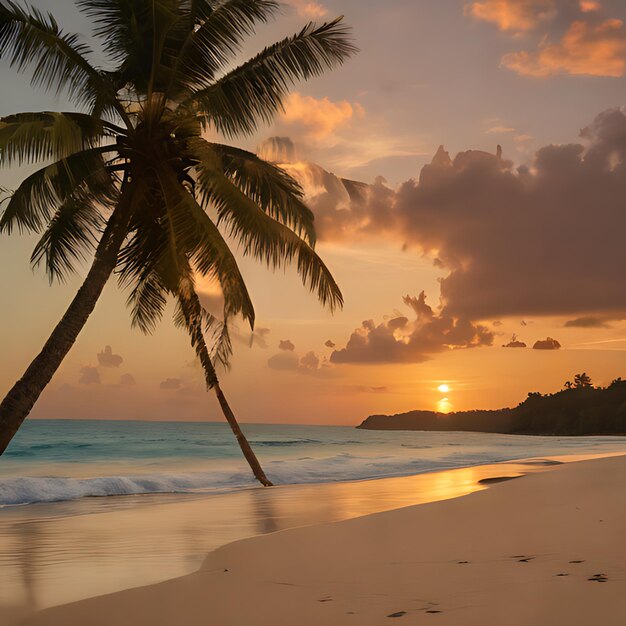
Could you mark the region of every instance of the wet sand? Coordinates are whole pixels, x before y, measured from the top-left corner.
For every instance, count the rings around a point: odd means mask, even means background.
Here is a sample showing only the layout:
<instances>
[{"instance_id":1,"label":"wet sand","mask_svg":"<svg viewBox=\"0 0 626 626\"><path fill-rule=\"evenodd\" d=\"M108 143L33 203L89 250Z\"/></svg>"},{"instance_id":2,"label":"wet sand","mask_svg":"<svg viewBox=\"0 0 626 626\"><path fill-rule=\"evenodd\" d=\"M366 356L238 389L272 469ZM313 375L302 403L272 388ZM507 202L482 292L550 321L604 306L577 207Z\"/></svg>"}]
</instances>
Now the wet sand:
<instances>
[{"instance_id":1,"label":"wet sand","mask_svg":"<svg viewBox=\"0 0 626 626\"><path fill-rule=\"evenodd\" d=\"M585 582L600 587L620 580L613 560L602 566L596 543L581 557L585 544L567 551L577 555L558 555L564 537L576 538L581 530L572 522L588 516L575 515L569 499L576 495L582 502L596 490L575 489L571 481L596 480L608 473L601 464L621 464L621 475L626 475L623 458L560 466L507 463L394 479L350 483L286 487L219 496L170 504L162 502L100 514L76 516L71 524L106 527L117 537L118 548L112 554L119 570L134 570L133 559L121 556L144 526L144 535L161 542L176 535L186 519L186 536L196 538L190 547L201 558L200 546L222 541L229 536L262 533L358 516L423 502L441 500L486 489L485 479L492 483L488 490L465 498L394 511L342 523L293 530L229 545L211 554L199 572L172 581L85 601L38 613L30 624L175 624L174 607L181 611L177 619L191 625L216 619L219 624L348 623L351 615L360 615L359 624L380 623L380 619L398 619L415 614L444 616L444 610L435 607L447 604L447 613L458 616L464 605L458 598L470 595L484 607L477 615L491 618L489 590L520 585L540 585L535 617L541 616L543 595L559 591L552 579ZM567 493L553 496L553 504L570 508L558 512L564 533L542 536L536 524L555 508L537 500L542 490L526 486L554 475ZM497 484L492 479L513 477L533 469L547 472ZM71 532L78 529L65 526L72 517L44 522ZM520 568L531 564L539 579L528 581ZM611 542L616 554L625 564L623 540ZM608 582L585 579L612 569ZM614 527L608 519L600 523L602 534ZM248 513L242 517L242 497L248 498ZM571 560L582 560L589 565L577 569ZM617 488L609 481L604 481L604 491ZM471 624L471 611L463 616L463 623ZM188 562L189 572L199 568L197 562ZM168 571L155 571L162 581ZM246 612L254 605L255 620ZM233 599L240 597L251 598L249 603ZM478 518L483 522L480 530L475 527ZM224 526L215 523L216 512ZM181 548L174 540L171 551ZM410 578L413 591L406 589Z\"/></svg>"}]
</instances>

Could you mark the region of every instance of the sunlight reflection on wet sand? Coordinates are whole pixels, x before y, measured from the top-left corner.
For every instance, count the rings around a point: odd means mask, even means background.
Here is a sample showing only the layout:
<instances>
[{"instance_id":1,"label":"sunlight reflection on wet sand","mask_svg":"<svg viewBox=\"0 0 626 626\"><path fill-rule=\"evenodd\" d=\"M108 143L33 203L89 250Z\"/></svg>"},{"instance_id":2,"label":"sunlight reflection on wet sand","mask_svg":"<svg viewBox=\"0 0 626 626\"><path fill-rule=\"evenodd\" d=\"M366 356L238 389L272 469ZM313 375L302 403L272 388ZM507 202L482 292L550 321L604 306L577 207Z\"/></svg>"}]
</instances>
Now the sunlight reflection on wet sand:
<instances>
[{"instance_id":1,"label":"sunlight reflection on wet sand","mask_svg":"<svg viewBox=\"0 0 626 626\"><path fill-rule=\"evenodd\" d=\"M234 493L197 496L134 496L84 499L72 502L0 509L0 607L18 606L36 609L181 576L199 569L208 552L238 539L300 526L337 521L412 505L458 497L485 488L479 481L502 476L512 477L535 471L549 470L551 465L515 461L404 477L354 482L281 486L270 489L248 489ZM553 457L569 461L606 455Z\"/></svg>"}]
</instances>

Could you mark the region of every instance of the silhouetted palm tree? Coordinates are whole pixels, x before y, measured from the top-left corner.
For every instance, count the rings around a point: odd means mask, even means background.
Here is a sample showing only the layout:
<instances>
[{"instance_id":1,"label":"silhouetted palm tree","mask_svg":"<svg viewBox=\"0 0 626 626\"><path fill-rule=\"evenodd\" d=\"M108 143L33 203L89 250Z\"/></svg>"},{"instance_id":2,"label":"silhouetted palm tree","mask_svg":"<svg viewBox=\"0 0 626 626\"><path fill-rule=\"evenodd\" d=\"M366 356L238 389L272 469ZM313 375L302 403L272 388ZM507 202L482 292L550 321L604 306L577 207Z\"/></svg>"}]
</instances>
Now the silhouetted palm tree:
<instances>
[{"instance_id":1,"label":"silhouetted palm tree","mask_svg":"<svg viewBox=\"0 0 626 626\"><path fill-rule=\"evenodd\" d=\"M347 59L355 51L340 18L320 26L310 23L302 31L267 48L243 64L233 64L245 38L276 14L280 4L271 0L78 0L77 5L92 20L107 57L104 69L91 63L92 52L78 35L64 32L51 14L7 0L0 0L0 56L19 71L32 69L33 84L67 94L80 112L26 112L0 119L0 161L7 166L45 161L46 166L26 178L8 198L0 223L2 232L27 231L43 234L32 255L33 265L44 264L51 279L64 280L77 262L93 255L93 263L81 288L39 354L0 405L0 454L4 451L77 338L114 270L129 293L133 324L149 333L162 315L169 295L178 302L177 321L187 329L204 369L207 386L215 390L223 410L258 480L270 485L219 388L214 363L227 364L231 350L227 324L238 315L254 325L254 308L224 233L242 246L244 252L274 268L294 261L305 284L331 309L342 304L341 294L330 273L314 251L315 237L312 212L303 204L301 187L282 170L241 149L207 141L204 131L211 130L230 138L253 133L260 123L273 119L294 81L315 76ZM193 283L196 273L218 281L224 296L223 318L219 320L202 309ZM203 335L208 330L215 341L210 352Z\"/></svg>"}]
</instances>

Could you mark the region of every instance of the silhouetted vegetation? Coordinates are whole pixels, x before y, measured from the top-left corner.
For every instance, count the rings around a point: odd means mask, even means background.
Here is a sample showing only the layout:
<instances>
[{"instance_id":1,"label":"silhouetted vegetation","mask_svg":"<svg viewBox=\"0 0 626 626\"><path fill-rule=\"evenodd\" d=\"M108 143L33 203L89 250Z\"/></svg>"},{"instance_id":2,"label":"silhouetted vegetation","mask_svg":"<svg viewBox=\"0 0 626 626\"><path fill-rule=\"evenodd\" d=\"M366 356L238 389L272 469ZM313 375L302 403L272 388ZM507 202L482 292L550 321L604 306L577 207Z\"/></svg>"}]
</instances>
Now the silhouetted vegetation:
<instances>
[{"instance_id":1,"label":"silhouetted vegetation","mask_svg":"<svg viewBox=\"0 0 626 626\"><path fill-rule=\"evenodd\" d=\"M358 428L377 430L417 430L489 432L507 434L558 435L578 436L585 435L626 435L626 382L619 378L606 387L594 387L587 373L577 374L573 381L566 382L563 390L546 395L536 392L529 393L527 398L516 407L492 411L480 410L443 414L430 411L417 411L396 415L374 415L367 418Z\"/></svg>"}]
</instances>

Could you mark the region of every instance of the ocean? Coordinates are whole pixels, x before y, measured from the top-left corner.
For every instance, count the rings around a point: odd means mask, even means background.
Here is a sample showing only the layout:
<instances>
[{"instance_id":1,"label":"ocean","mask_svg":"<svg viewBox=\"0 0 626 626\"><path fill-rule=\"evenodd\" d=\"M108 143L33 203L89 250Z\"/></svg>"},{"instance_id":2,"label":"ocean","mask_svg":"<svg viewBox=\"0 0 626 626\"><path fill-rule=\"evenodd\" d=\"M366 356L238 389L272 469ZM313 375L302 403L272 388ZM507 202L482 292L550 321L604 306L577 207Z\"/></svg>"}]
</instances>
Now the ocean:
<instances>
[{"instance_id":1,"label":"ocean","mask_svg":"<svg viewBox=\"0 0 626 626\"><path fill-rule=\"evenodd\" d=\"M152 422L77 420L27 420L0 462L0 507L76 500L81 498L149 494L187 494L232 492L256 485L228 426L219 423ZM395 477L541 456L576 454L626 453L626 437L544 437L452 432L389 432L358 430L352 427L248 424L243 428L271 480L278 484L321 483Z\"/></svg>"}]
</instances>

